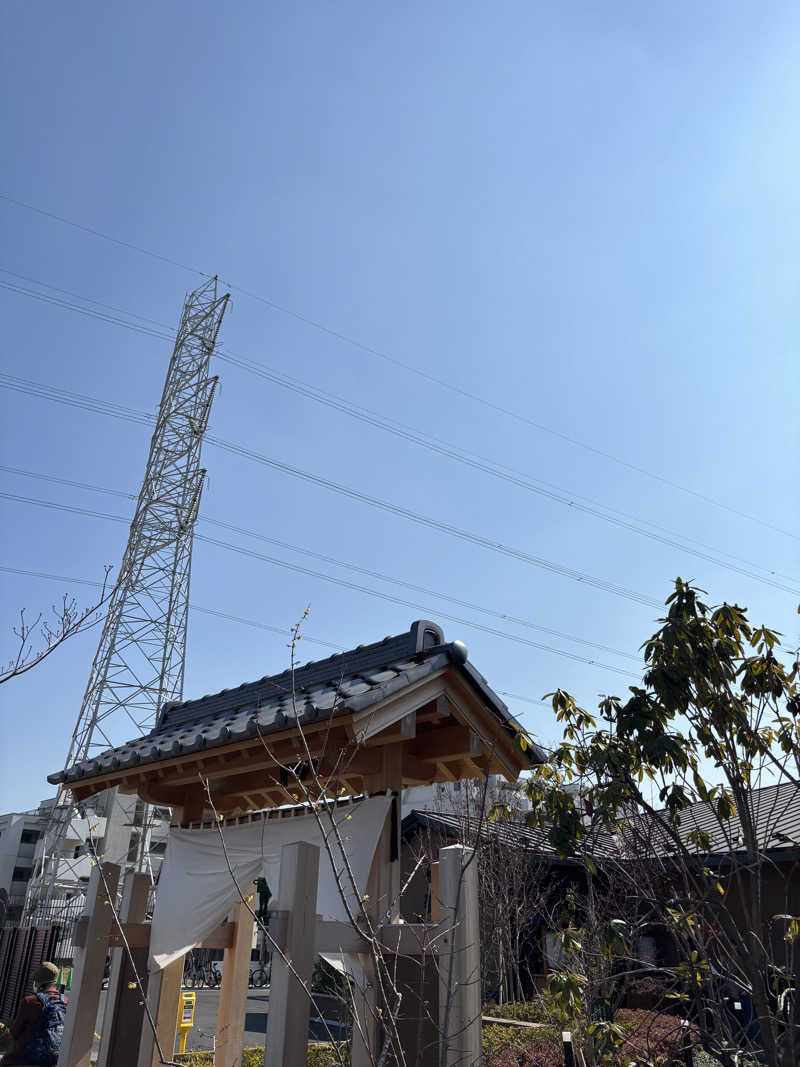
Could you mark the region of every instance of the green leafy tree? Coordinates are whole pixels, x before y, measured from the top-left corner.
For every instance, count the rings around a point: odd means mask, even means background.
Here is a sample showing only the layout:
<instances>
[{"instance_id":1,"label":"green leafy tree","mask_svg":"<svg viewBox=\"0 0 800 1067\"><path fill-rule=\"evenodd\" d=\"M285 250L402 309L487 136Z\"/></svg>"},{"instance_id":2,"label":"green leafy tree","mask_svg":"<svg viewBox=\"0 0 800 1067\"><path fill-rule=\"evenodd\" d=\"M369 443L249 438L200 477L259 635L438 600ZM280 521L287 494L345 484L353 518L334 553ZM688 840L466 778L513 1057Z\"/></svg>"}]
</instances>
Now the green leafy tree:
<instances>
[{"instance_id":1,"label":"green leafy tree","mask_svg":"<svg viewBox=\"0 0 800 1067\"><path fill-rule=\"evenodd\" d=\"M702 591L678 578L657 632L643 645L645 667L642 684L631 686L627 697L605 696L592 714L561 689L549 695L564 734L549 763L539 768L530 780L531 822L549 828L550 839L561 855L581 858L588 878L617 888L620 899L639 895L639 916L657 917L677 951L671 969L673 1004L693 1021L705 1050L731 1065L737 1046L758 1049L767 1063L782 1067L800 1062L796 946L800 932L800 868L787 872L785 860L800 844L786 838L782 815L800 785L800 702L796 653L782 663L779 633L764 626L753 627L740 606L727 604L711 609L701 598ZM612 913L598 916L594 936L609 959L625 960L628 970L642 964ZM576 969L553 975L552 992L576 1000L590 979ZM751 1001L758 1027L743 1028L727 1008L725 997L733 991Z\"/></svg>"}]
</instances>

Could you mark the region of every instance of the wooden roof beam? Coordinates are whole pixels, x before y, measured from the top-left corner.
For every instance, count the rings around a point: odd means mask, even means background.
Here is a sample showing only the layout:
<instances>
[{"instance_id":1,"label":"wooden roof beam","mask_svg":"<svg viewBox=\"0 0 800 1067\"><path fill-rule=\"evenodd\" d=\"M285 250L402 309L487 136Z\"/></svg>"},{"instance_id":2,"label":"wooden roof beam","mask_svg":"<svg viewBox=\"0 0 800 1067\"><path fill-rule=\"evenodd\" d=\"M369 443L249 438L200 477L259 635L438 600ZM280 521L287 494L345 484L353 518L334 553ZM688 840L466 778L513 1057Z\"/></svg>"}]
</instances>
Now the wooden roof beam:
<instances>
[{"instance_id":1,"label":"wooden roof beam","mask_svg":"<svg viewBox=\"0 0 800 1067\"><path fill-rule=\"evenodd\" d=\"M450 726L436 727L419 733L414 743L409 746L409 753L420 759L436 762L440 760L481 755L484 750L479 735L467 726L460 724Z\"/></svg>"},{"instance_id":2,"label":"wooden roof beam","mask_svg":"<svg viewBox=\"0 0 800 1067\"><path fill-rule=\"evenodd\" d=\"M433 762L421 760L407 752L403 752L402 775L404 785L430 784L437 778L437 765Z\"/></svg>"},{"instance_id":3,"label":"wooden roof beam","mask_svg":"<svg viewBox=\"0 0 800 1067\"><path fill-rule=\"evenodd\" d=\"M480 721L485 713L476 696L456 670L450 669L448 673L448 699L453 709L454 715L464 724L470 727L481 739L486 752L491 751L493 759L498 765L497 770L510 781L516 781L521 769L529 763L519 752L515 751L513 739L507 728L497 725L494 729L494 737L489 741L485 736L486 725Z\"/></svg>"}]
</instances>

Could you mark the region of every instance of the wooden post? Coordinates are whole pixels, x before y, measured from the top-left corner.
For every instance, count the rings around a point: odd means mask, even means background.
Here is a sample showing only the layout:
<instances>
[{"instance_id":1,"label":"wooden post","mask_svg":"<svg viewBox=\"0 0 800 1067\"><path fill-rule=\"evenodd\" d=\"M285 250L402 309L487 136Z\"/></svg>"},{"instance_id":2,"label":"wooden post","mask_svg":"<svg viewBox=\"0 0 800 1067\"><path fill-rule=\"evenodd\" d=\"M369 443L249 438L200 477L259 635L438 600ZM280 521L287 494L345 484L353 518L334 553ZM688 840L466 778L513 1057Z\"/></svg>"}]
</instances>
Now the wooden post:
<instances>
[{"instance_id":1,"label":"wooden post","mask_svg":"<svg viewBox=\"0 0 800 1067\"><path fill-rule=\"evenodd\" d=\"M168 1061L173 1058L184 966L184 956L162 969L148 975L147 1002L150 1013L155 1022L157 1036L165 1057ZM140 1040L137 1067L160 1067L161 1062L156 1042L149 1021L145 1020ZM199 803L197 794L193 799L188 791L184 798L189 805L173 805L170 827L179 827L187 815L202 817L202 805L195 811L190 811L192 802Z\"/></svg>"},{"instance_id":2,"label":"wooden post","mask_svg":"<svg viewBox=\"0 0 800 1067\"><path fill-rule=\"evenodd\" d=\"M402 826L400 797L403 785L403 742L386 745L381 751L382 757L382 787L395 793L387 818L386 834L379 841L377 855L382 868L381 885L381 898L378 902L379 914L379 921L383 921L388 911L389 921L395 922L400 920L401 865L400 858L401 826Z\"/></svg>"},{"instance_id":3,"label":"wooden post","mask_svg":"<svg viewBox=\"0 0 800 1067\"><path fill-rule=\"evenodd\" d=\"M439 853L439 898L440 902L439 981L440 1067L467 1067L481 1061L481 1001L477 863L471 850L459 844L442 848Z\"/></svg>"},{"instance_id":4,"label":"wooden post","mask_svg":"<svg viewBox=\"0 0 800 1067\"><path fill-rule=\"evenodd\" d=\"M438 924L440 912L439 883L439 860L430 863L430 921Z\"/></svg>"},{"instance_id":5,"label":"wooden post","mask_svg":"<svg viewBox=\"0 0 800 1067\"><path fill-rule=\"evenodd\" d=\"M83 944L77 947L74 966L70 1008L67 1013L58 1063L58 1067L89 1067L98 1011L109 935L114 922L112 908L116 906L116 894L120 873L120 866L109 863L105 863L92 869L88 887L84 914L87 920L83 933Z\"/></svg>"},{"instance_id":6,"label":"wooden post","mask_svg":"<svg viewBox=\"0 0 800 1067\"><path fill-rule=\"evenodd\" d=\"M354 1019L351 1043L351 1067L374 1067L378 1053L377 1046L378 1032L376 1010L376 982L375 963L372 955L361 953L357 958L363 970L364 984L353 983L353 1007Z\"/></svg>"},{"instance_id":7,"label":"wooden post","mask_svg":"<svg viewBox=\"0 0 800 1067\"><path fill-rule=\"evenodd\" d=\"M367 900L366 909L375 929L386 921L395 922L400 920L401 866L400 862L401 816L400 792L402 788L403 742L384 746L381 750L382 769L374 789L394 789L399 794L392 802L379 838L366 887ZM354 1011L358 1024L353 1027L351 1047L351 1067L372 1067L378 1054L380 1030L378 1026L376 988L377 979L374 959L371 954L359 954L358 958L363 970L364 984L354 988Z\"/></svg>"},{"instance_id":8,"label":"wooden post","mask_svg":"<svg viewBox=\"0 0 800 1067\"><path fill-rule=\"evenodd\" d=\"M278 897L280 910L288 912L284 952L294 971L305 982L308 992L304 990L279 953L273 952L271 983L265 1047L265 1067L306 1067L310 1010L309 998L315 945L317 888L319 864L319 848L304 842L295 842L282 847Z\"/></svg>"},{"instance_id":9,"label":"wooden post","mask_svg":"<svg viewBox=\"0 0 800 1067\"><path fill-rule=\"evenodd\" d=\"M572 1040L572 1033L568 1031L563 1031L562 1036L563 1059L565 1067L575 1067L575 1061L574 1050Z\"/></svg>"},{"instance_id":10,"label":"wooden post","mask_svg":"<svg viewBox=\"0 0 800 1067\"><path fill-rule=\"evenodd\" d=\"M125 948L114 948L112 952L112 959L97 1067L137 1067L139 1038L144 1024L144 1011L141 993L137 985L129 989L129 984L135 982L135 975ZM125 883L120 915L121 922L140 923L145 921L151 879L145 874L130 874ZM147 948L132 948L131 953L136 970L143 979L146 991Z\"/></svg>"},{"instance_id":11,"label":"wooden post","mask_svg":"<svg viewBox=\"0 0 800 1067\"><path fill-rule=\"evenodd\" d=\"M157 1034L165 1059L171 1060L174 1053L180 997L185 957L181 957L163 969L149 974L147 998L151 1013L155 1021ZM137 1063L137 1067L160 1067L162 1061L149 1022L145 1021L142 1031Z\"/></svg>"},{"instance_id":12,"label":"wooden post","mask_svg":"<svg viewBox=\"0 0 800 1067\"><path fill-rule=\"evenodd\" d=\"M224 951L222 979L217 1012L215 1055L215 1067L240 1067L244 1036L247 994L254 922L252 915L244 903L240 903L228 916L228 922L235 925L232 945Z\"/></svg>"}]
</instances>

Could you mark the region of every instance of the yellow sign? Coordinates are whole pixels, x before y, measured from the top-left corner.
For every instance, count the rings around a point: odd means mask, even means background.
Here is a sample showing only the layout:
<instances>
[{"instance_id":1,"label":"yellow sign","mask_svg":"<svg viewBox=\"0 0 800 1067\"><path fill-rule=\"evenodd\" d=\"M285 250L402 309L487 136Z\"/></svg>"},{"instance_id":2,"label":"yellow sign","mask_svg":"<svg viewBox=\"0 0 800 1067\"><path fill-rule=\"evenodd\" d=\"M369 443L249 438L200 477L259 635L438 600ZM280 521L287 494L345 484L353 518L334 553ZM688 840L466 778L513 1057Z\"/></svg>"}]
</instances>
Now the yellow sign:
<instances>
[{"instance_id":1,"label":"yellow sign","mask_svg":"<svg viewBox=\"0 0 800 1067\"><path fill-rule=\"evenodd\" d=\"M182 991L180 996L178 1018L178 1028L180 1036L179 1054L184 1054L186 1051L186 1044L189 1030L193 1028L194 1024L194 1017L196 994L192 991Z\"/></svg>"}]
</instances>

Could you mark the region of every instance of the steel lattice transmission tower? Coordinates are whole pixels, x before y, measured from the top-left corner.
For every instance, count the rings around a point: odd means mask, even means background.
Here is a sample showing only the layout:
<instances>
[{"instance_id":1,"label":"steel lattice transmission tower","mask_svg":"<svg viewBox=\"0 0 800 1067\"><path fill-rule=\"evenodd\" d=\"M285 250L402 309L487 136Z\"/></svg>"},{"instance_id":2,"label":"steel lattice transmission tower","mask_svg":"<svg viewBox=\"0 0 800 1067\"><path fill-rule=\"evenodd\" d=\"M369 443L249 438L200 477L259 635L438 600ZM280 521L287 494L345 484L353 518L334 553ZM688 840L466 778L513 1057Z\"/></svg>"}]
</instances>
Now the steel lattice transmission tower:
<instances>
[{"instance_id":1,"label":"steel lattice transmission tower","mask_svg":"<svg viewBox=\"0 0 800 1067\"><path fill-rule=\"evenodd\" d=\"M185 662L193 536L205 475L200 463L202 443L218 379L210 374L210 361L230 294L218 296L216 276L186 298L150 445L149 456L121 567L111 598L80 711L65 762L66 768L122 742L133 733L141 735L151 730L163 703L182 698ZM45 834L40 860L29 888L26 912L29 916L39 903L51 901L68 858L62 856L64 842L76 811L61 788ZM108 841L111 814L107 813L105 837Z\"/></svg>"}]
</instances>

